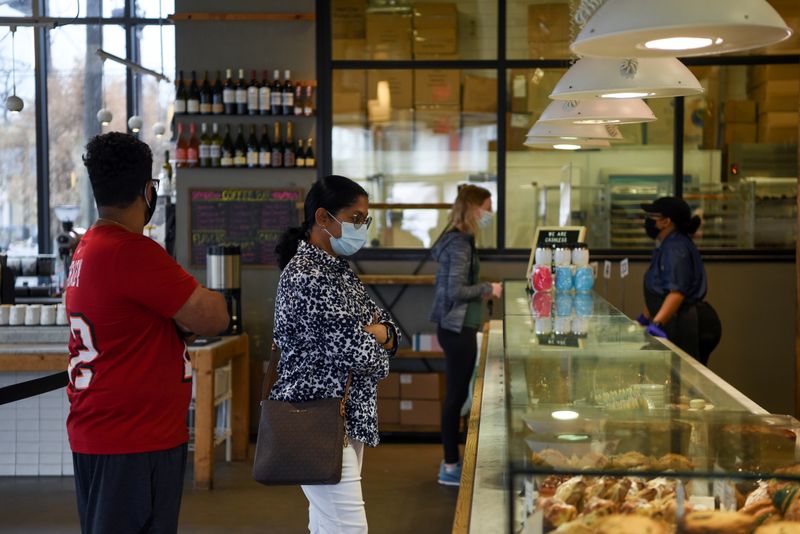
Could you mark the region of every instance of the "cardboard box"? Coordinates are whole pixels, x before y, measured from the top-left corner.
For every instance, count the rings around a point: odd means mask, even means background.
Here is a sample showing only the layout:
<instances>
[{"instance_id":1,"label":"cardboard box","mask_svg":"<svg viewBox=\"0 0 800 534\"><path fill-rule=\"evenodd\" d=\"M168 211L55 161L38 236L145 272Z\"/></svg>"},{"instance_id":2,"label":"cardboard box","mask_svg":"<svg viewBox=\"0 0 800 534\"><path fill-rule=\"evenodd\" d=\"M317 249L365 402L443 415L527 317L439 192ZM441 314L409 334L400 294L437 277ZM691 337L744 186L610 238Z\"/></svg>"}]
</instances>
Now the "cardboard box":
<instances>
[{"instance_id":1,"label":"cardboard box","mask_svg":"<svg viewBox=\"0 0 800 534\"><path fill-rule=\"evenodd\" d=\"M725 145L747 143L755 143L757 138L757 125L754 123L727 123L723 126L725 134Z\"/></svg>"},{"instance_id":2,"label":"cardboard box","mask_svg":"<svg viewBox=\"0 0 800 534\"><path fill-rule=\"evenodd\" d=\"M733 123L755 123L757 118L757 108L755 100L729 100L724 102L723 113L723 121L728 124Z\"/></svg>"},{"instance_id":3,"label":"cardboard box","mask_svg":"<svg viewBox=\"0 0 800 534\"><path fill-rule=\"evenodd\" d=\"M762 65L752 66L748 68L748 87L753 88L771 81L786 80L800 80L800 65L794 64L788 64L786 65Z\"/></svg>"},{"instance_id":4,"label":"cardboard box","mask_svg":"<svg viewBox=\"0 0 800 534\"><path fill-rule=\"evenodd\" d=\"M438 373L402 373L400 376L400 398L404 400L437 400L441 398L441 375Z\"/></svg>"},{"instance_id":5,"label":"cardboard box","mask_svg":"<svg viewBox=\"0 0 800 534\"><path fill-rule=\"evenodd\" d=\"M762 84L752 87L750 93L750 98L757 100L765 100L776 97L797 97L800 93L800 78L793 80L770 80Z\"/></svg>"},{"instance_id":6,"label":"cardboard box","mask_svg":"<svg viewBox=\"0 0 800 534\"><path fill-rule=\"evenodd\" d=\"M365 39L366 11L367 4L366 0L332 0L330 8L332 30L332 37L334 40L339 39Z\"/></svg>"},{"instance_id":7,"label":"cardboard box","mask_svg":"<svg viewBox=\"0 0 800 534\"><path fill-rule=\"evenodd\" d=\"M758 131L758 143L797 143L798 139L798 128L772 127L768 125L759 124Z\"/></svg>"},{"instance_id":8,"label":"cardboard box","mask_svg":"<svg viewBox=\"0 0 800 534\"><path fill-rule=\"evenodd\" d=\"M554 42L547 42L529 43L529 59L569 59L571 56L570 45L570 41L556 41Z\"/></svg>"},{"instance_id":9,"label":"cardboard box","mask_svg":"<svg viewBox=\"0 0 800 534\"><path fill-rule=\"evenodd\" d=\"M461 111L458 106L440 107L432 108L416 108L415 130L419 132L424 131L439 135L457 135L460 131L460 125ZM414 350L426 351L443 352L437 341L435 334L414 335Z\"/></svg>"},{"instance_id":10,"label":"cardboard box","mask_svg":"<svg viewBox=\"0 0 800 534\"><path fill-rule=\"evenodd\" d=\"M497 82L496 78L481 77L469 75L465 77L464 86L464 93L463 110L466 112L489 112L494 113L497 109Z\"/></svg>"},{"instance_id":11,"label":"cardboard box","mask_svg":"<svg viewBox=\"0 0 800 534\"><path fill-rule=\"evenodd\" d=\"M663 99L651 99L646 102L651 108L658 120L652 122L644 123L644 134L647 145L671 145L674 141L674 106L673 99L661 98Z\"/></svg>"},{"instance_id":12,"label":"cardboard box","mask_svg":"<svg viewBox=\"0 0 800 534\"><path fill-rule=\"evenodd\" d=\"M366 74L364 71L352 70L334 70L332 75L333 89L333 111L334 115L350 114L362 114L366 112L366 104L365 100L366 88Z\"/></svg>"},{"instance_id":13,"label":"cardboard box","mask_svg":"<svg viewBox=\"0 0 800 534\"><path fill-rule=\"evenodd\" d=\"M527 90L528 95L527 112L534 114L534 120L538 118L548 105L553 102L549 97L560 79L566 71L561 69L532 69L527 71L527 79L528 83Z\"/></svg>"},{"instance_id":14,"label":"cardboard box","mask_svg":"<svg viewBox=\"0 0 800 534\"><path fill-rule=\"evenodd\" d=\"M400 398L400 373L390 373L388 377L378 382L377 395L379 399L384 398L391 398L396 399Z\"/></svg>"},{"instance_id":15,"label":"cardboard box","mask_svg":"<svg viewBox=\"0 0 800 534\"><path fill-rule=\"evenodd\" d=\"M337 116L345 114L364 114L366 111L363 93L352 91L342 91L333 93L333 115ZM336 122L340 122L338 118Z\"/></svg>"},{"instance_id":16,"label":"cardboard box","mask_svg":"<svg viewBox=\"0 0 800 534\"><path fill-rule=\"evenodd\" d=\"M533 4L528 6L528 34L529 54L531 59L546 58L569 58L571 53L569 49L570 41L570 12L568 3L549 3L547 4Z\"/></svg>"},{"instance_id":17,"label":"cardboard box","mask_svg":"<svg viewBox=\"0 0 800 534\"><path fill-rule=\"evenodd\" d=\"M378 419L379 425L400 424L401 420L400 415L400 399L395 399L379 398L377 404Z\"/></svg>"},{"instance_id":18,"label":"cardboard box","mask_svg":"<svg viewBox=\"0 0 800 534\"><path fill-rule=\"evenodd\" d=\"M414 29L429 28L456 27L458 20L458 12L456 3L430 3L422 2L413 4L414 20Z\"/></svg>"},{"instance_id":19,"label":"cardboard box","mask_svg":"<svg viewBox=\"0 0 800 534\"><path fill-rule=\"evenodd\" d=\"M412 45L413 39L411 14L368 13L366 19L366 36L368 53L372 59L381 60L412 60Z\"/></svg>"},{"instance_id":20,"label":"cardboard box","mask_svg":"<svg viewBox=\"0 0 800 534\"><path fill-rule=\"evenodd\" d=\"M533 124L534 120L531 114L506 113L506 128L507 146L508 150L529 150L524 145L528 132Z\"/></svg>"},{"instance_id":21,"label":"cardboard box","mask_svg":"<svg viewBox=\"0 0 800 534\"><path fill-rule=\"evenodd\" d=\"M442 70L415 70L414 89L414 100L415 106L459 106L461 99L461 70L440 69Z\"/></svg>"},{"instance_id":22,"label":"cardboard box","mask_svg":"<svg viewBox=\"0 0 800 534\"><path fill-rule=\"evenodd\" d=\"M406 70L370 70L367 74L367 94L369 99L373 100L377 99L377 87L379 81L387 81L389 84L392 109L409 109L413 107L414 88L412 71Z\"/></svg>"},{"instance_id":23,"label":"cardboard box","mask_svg":"<svg viewBox=\"0 0 800 534\"><path fill-rule=\"evenodd\" d=\"M367 47L365 39L332 39L332 59L337 60L360 60L367 59L366 49Z\"/></svg>"},{"instance_id":24,"label":"cardboard box","mask_svg":"<svg viewBox=\"0 0 800 534\"><path fill-rule=\"evenodd\" d=\"M416 29L414 32L414 52L415 58L419 59L418 55L433 54L455 54L458 50L458 41L457 30L454 26L453 28L428 28Z\"/></svg>"},{"instance_id":25,"label":"cardboard box","mask_svg":"<svg viewBox=\"0 0 800 534\"><path fill-rule=\"evenodd\" d=\"M423 400L401 400L399 404L400 412L400 423L403 425L425 425L436 426L440 425L441 419L441 406L439 401Z\"/></svg>"},{"instance_id":26,"label":"cardboard box","mask_svg":"<svg viewBox=\"0 0 800 534\"><path fill-rule=\"evenodd\" d=\"M528 112L527 103L528 105L528 70L524 69L511 69L509 79L509 87L511 111L515 113L524 113Z\"/></svg>"},{"instance_id":27,"label":"cardboard box","mask_svg":"<svg viewBox=\"0 0 800 534\"><path fill-rule=\"evenodd\" d=\"M436 333L415 333L412 344L415 351L428 351L443 352ZM417 122L419 123L427 119L429 115L435 119L439 116L443 118L447 117L451 123L455 120L454 128L458 130L458 120L460 117L460 110L456 108L449 110L437 110L433 112L418 111L417 118Z\"/></svg>"},{"instance_id":28,"label":"cardboard box","mask_svg":"<svg viewBox=\"0 0 800 534\"><path fill-rule=\"evenodd\" d=\"M798 122L800 119L800 113L797 111L783 111L779 112L770 112L759 114L759 125L764 125L773 128L798 128Z\"/></svg>"}]
</instances>

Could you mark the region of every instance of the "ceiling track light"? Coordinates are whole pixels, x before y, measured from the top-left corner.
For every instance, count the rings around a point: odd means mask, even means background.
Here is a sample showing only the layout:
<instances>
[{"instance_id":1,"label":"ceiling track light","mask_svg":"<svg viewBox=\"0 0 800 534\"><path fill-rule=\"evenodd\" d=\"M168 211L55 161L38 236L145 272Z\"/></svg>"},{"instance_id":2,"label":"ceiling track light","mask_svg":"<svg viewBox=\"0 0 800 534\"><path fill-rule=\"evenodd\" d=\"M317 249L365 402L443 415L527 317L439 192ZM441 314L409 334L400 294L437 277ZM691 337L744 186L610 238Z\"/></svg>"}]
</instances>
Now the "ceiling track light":
<instances>
[{"instance_id":1,"label":"ceiling track light","mask_svg":"<svg viewBox=\"0 0 800 534\"><path fill-rule=\"evenodd\" d=\"M16 95L15 62L15 40L16 26L10 26L12 50L12 88L13 86L12 94L5 100L6 109L14 114L16 114L22 111L24 107L24 101Z\"/></svg>"},{"instance_id":2,"label":"ceiling track light","mask_svg":"<svg viewBox=\"0 0 800 534\"><path fill-rule=\"evenodd\" d=\"M583 100L597 98L611 99L654 98L699 95L703 93L703 87L689 69L677 58L629 58L625 59L595 58L581 58L574 63L557 83L549 98L559 100Z\"/></svg>"},{"instance_id":3,"label":"ceiling track light","mask_svg":"<svg viewBox=\"0 0 800 534\"><path fill-rule=\"evenodd\" d=\"M630 57L684 57L735 52L768 46L790 38L792 31L774 8L765 0L589 0L585 0L576 14L576 19L585 20L584 26L571 46L571 50L579 56L619 58Z\"/></svg>"}]
</instances>

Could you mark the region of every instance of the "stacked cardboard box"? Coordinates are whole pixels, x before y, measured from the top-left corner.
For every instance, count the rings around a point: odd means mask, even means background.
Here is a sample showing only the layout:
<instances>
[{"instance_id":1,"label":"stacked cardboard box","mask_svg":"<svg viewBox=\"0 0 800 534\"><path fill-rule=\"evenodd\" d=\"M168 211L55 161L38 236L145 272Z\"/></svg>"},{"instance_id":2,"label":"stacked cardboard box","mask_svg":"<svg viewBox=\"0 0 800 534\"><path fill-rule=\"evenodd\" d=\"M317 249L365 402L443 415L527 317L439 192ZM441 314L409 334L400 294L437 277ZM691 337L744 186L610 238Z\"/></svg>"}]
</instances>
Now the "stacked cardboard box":
<instances>
[{"instance_id":1,"label":"stacked cardboard box","mask_svg":"<svg viewBox=\"0 0 800 534\"><path fill-rule=\"evenodd\" d=\"M336 60L355 60L366 59L366 0L334 0L331 4L332 48L332 57Z\"/></svg>"},{"instance_id":2,"label":"stacked cardboard box","mask_svg":"<svg viewBox=\"0 0 800 534\"><path fill-rule=\"evenodd\" d=\"M461 70L440 69L442 70L415 70L414 87L414 103L417 110L433 107L458 108L461 101Z\"/></svg>"},{"instance_id":3,"label":"stacked cardboard box","mask_svg":"<svg viewBox=\"0 0 800 534\"><path fill-rule=\"evenodd\" d=\"M394 425L400 423L400 375L397 373L390 373L388 377L379 382L377 391L378 401L378 417L379 425Z\"/></svg>"},{"instance_id":4,"label":"stacked cardboard box","mask_svg":"<svg viewBox=\"0 0 800 534\"><path fill-rule=\"evenodd\" d=\"M756 102L752 100L728 100L724 102L722 115L724 134L724 141L726 145L748 143L755 143L757 138L757 111Z\"/></svg>"},{"instance_id":5,"label":"stacked cardboard box","mask_svg":"<svg viewBox=\"0 0 800 534\"><path fill-rule=\"evenodd\" d=\"M350 70L334 70L332 78L333 82L333 113L338 124L348 120L348 117L357 122L361 122L366 111L365 97L367 89L366 75L364 71Z\"/></svg>"},{"instance_id":6,"label":"stacked cardboard box","mask_svg":"<svg viewBox=\"0 0 800 534\"><path fill-rule=\"evenodd\" d=\"M749 68L749 97L756 102L758 117L758 142L769 143L796 142L798 138L798 109L800 109L800 68L796 65L760 65Z\"/></svg>"},{"instance_id":7,"label":"stacked cardboard box","mask_svg":"<svg viewBox=\"0 0 800 534\"><path fill-rule=\"evenodd\" d=\"M455 3L416 3L413 7L414 42L413 51L416 58L421 60L421 56L432 58L456 54L458 50L458 11Z\"/></svg>"},{"instance_id":8,"label":"stacked cardboard box","mask_svg":"<svg viewBox=\"0 0 800 534\"><path fill-rule=\"evenodd\" d=\"M400 424L405 425L424 425L439 426L441 417L442 375L435 373L404 373L399 375L400 387Z\"/></svg>"},{"instance_id":9,"label":"stacked cardboard box","mask_svg":"<svg viewBox=\"0 0 800 534\"><path fill-rule=\"evenodd\" d=\"M367 76L368 99L375 100L378 98L378 82L383 81L388 82L390 91L391 105L391 109L409 109L413 107L414 88L413 79L413 72L408 70L398 69L396 70L372 70L368 71Z\"/></svg>"},{"instance_id":10,"label":"stacked cardboard box","mask_svg":"<svg viewBox=\"0 0 800 534\"><path fill-rule=\"evenodd\" d=\"M570 12L569 3L565 2L554 3L531 4L528 8L528 39L530 59L544 58L548 59L559 58L570 58L569 46L570 42Z\"/></svg>"},{"instance_id":11,"label":"stacked cardboard box","mask_svg":"<svg viewBox=\"0 0 800 534\"><path fill-rule=\"evenodd\" d=\"M367 51L371 59L382 60L412 60L412 13L367 13L366 18L366 37Z\"/></svg>"},{"instance_id":12,"label":"stacked cardboard box","mask_svg":"<svg viewBox=\"0 0 800 534\"><path fill-rule=\"evenodd\" d=\"M497 110L497 82L496 78L473 76L467 75L464 80L464 93L463 108L464 112L475 113L495 113Z\"/></svg>"}]
</instances>

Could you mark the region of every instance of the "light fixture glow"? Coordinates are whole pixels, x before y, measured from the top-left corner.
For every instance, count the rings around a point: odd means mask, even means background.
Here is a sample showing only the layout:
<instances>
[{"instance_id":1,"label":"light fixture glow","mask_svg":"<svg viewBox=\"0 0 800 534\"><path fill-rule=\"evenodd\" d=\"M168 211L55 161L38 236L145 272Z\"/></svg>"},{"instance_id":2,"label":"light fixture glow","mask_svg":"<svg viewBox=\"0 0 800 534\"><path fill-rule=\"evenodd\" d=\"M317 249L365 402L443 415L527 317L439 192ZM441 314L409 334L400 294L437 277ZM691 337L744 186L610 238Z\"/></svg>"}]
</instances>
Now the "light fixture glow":
<instances>
[{"instance_id":1,"label":"light fixture glow","mask_svg":"<svg viewBox=\"0 0 800 534\"><path fill-rule=\"evenodd\" d=\"M774 8L765 0L729 0L725 1L671 0L606 0L590 16L570 48L578 56L615 58L634 57L671 57L678 50L683 57L742 51L771 45L791 37L792 31Z\"/></svg>"},{"instance_id":2,"label":"light fixture glow","mask_svg":"<svg viewBox=\"0 0 800 534\"><path fill-rule=\"evenodd\" d=\"M560 136L559 138L563 140L576 140L580 139L578 137L566 136Z\"/></svg>"},{"instance_id":3,"label":"light fixture glow","mask_svg":"<svg viewBox=\"0 0 800 534\"><path fill-rule=\"evenodd\" d=\"M99 123L103 126L107 126L111 123L113 116L111 112L107 108L103 108L98 111L97 115L97 119Z\"/></svg>"},{"instance_id":4,"label":"light fixture glow","mask_svg":"<svg viewBox=\"0 0 800 534\"><path fill-rule=\"evenodd\" d=\"M578 418L580 416L577 412L570 410L561 410L552 412L551 416L555 419L560 420L573 420Z\"/></svg>"},{"instance_id":5,"label":"light fixture glow","mask_svg":"<svg viewBox=\"0 0 800 534\"><path fill-rule=\"evenodd\" d=\"M692 73L682 62L675 58L582 58L575 62L556 84L550 96L553 100L589 100L597 98L614 99L651 98L685 96L702 94L703 90L702 85Z\"/></svg>"},{"instance_id":6,"label":"light fixture glow","mask_svg":"<svg viewBox=\"0 0 800 534\"><path fill-rule=\"evenodd\" d=\"M547 123L593 125L628 124L654 121L656 118L652 111L642 99L606 99L596 98L589 100L579 100L553 101L545 109L539 119L540 123Z\"/></svg>"},{"instance_id":7,"label":"light fixture glow","mask_svg":"<svg viewBox=\"0 0 800 534\"><path fill-rule=\"evenodd\" d=\"M667 50L676 51L691 50L708 47L715 43L711 38L689 37L673 37L669 38L659 39L648 41L644 44L645 48L650 49Z\"/></svg>"},{"instance_id":8,"label":"light fixture glow","mask_svg":"<svg viewBox=\"0 0 800 534\"><path fill-rule=\"evenodd\" d=\"M644 98L653 96L657 93L651 92L622 92L618 93L611 93L599 95L603 98L628 99L626 98Z\"/></svg>"},{"instance_id":9,"label":"light fixture glow","mask_svg":"<svg viewBox=\"0 0 800 534\"><path fill-rule=\"evenodd\" d=\"M554 143L553 148L559 150L578 150L582 148L581 145L575 144L555 144Z\"/></svg>"},{"instance_id":10,"label":"light fixture glow","mask_svg":"<svg viewBox=\"0 0 800 534\"><path fill-rule=\"evenodd\" d=\"M550 150L554 149L561 150L575 150L586 149L607 148L611 146L609 140L605 139L585 139L569 140L565 141L557 137L547 137L527 136L524 145L529 148Z\"/></svg>"},{"instance_id":11,"label":"light fixture glow","mask_svg":"<svg viewBox=\"0 0 800 534\"><path fill-rule=\"evenodd\" d=\"M157 122L153 125L152 130L154 135L159 139L165 134L166 130L164 123L160 122Z\"/></svg>"},{"instance_id":12,"label":"light fixture glow","mask_svg":"<svg viewBox=\"0 0 800 534\"><path fill-rule=\"evenodd\" d=\"M143 121L141 117L137 115L134 115L129 118L127 123L130 130L134 133L138 133L141 129L143 125Z\"/></svg>"}]
</instances>

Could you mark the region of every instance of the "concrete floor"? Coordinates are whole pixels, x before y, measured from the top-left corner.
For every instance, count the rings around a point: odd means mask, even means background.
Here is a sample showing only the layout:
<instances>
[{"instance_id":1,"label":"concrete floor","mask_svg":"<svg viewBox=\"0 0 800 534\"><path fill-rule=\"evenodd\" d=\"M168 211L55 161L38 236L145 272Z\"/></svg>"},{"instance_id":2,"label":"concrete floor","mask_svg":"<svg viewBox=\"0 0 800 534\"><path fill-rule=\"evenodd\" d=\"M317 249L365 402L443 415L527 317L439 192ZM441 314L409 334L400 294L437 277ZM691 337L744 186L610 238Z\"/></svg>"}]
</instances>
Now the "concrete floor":
<instances>
[{"instance_id":1,"label":"concrete floor","mask_svg":"<svg viewBox=\"0 0 800 534\"><path fill-rule=\"evenodd\" d=\"M405 533L430 534L448 533L451 529L458 489L439 486L436 481L442 445L385 443L374 449L366 449L363 473L363 486L370 532L384 534ZM250 475L251 463L226 463L217 461L215 476L215 489L209 493L192 490L191 474L187 474L183 498L179 532L184 533L248 533L293 534L307 532L307 502L299 487L266 487L253 482ZM70 477L0 477L0 533L64 533L79 532L79 525L75 509L74 480Z\"/></svg>"}]
</instances>

